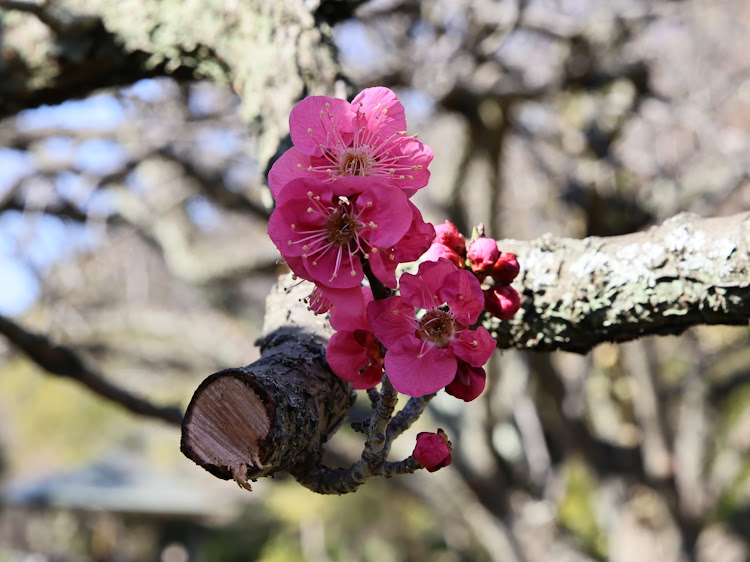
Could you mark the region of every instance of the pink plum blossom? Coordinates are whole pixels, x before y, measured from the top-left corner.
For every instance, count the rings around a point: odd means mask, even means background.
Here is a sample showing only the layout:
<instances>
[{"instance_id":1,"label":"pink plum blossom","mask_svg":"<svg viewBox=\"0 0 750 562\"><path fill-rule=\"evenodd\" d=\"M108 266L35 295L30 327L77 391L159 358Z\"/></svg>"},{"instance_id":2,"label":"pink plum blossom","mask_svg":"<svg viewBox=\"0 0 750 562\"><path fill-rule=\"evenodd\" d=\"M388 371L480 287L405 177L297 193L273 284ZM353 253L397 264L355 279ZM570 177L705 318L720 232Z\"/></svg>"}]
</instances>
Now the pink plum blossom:
<instances>
[{"instance_id":1,"label":"pink plum blossom","mask_svg":"<svg viewBox=\"0 0 750 562\"><path fill-rule=\"evenodd\" d=\"M412 456L425 468L430 472L434 472L443 467L450 465L452 460L451 453L452 445L443 429L438 429L437 433L427 432L420 432L417 436L417 442Z\"/></svg>"},{"instance_id":2,"label":"pink plum blossom","mask_svg":"<svg viewBox=\"0 0 750 562\"><path fill-rule=\"evenodd\" d=\"M300 101L292 110L289 121L291 138L294 145L276 161L269 173L268 181L273 197L277 200L281 191L290 181L300 177L332 182L344 177L375 177L389 185L400 188L410 197L420 188L428 184L429 174L427 168L433 157L432 150L416 138L406 136L406 121L403 107L392 90L382 87L364 89L351 103L344 100L322 96L311 96Z\"/></svg>"},{"instance_id":3,"label":"pink plum blossom","mask_svg":"<svg viewBox=\"0 0 750 562\"><path fill-rule=\"evenodd\" d=\"M415 397L433 393L449 384L455 378L459 358L474 367L484 366L495 348L496 343L485 328L481 326L472 331L469 326L476 322L484 306L484 297L479 283L470 271L460 270L447 259L442 258L436 262L422 262L416 275L404 273L400 281L400 295L370 302L367 306L367 318L374 334L386 347L384 366L395 389L404 394Z\"/></svg>"},{"instance_id":4,"label":"pink plum blossom","mask_svg":"<svg viewBox=\"0 0 750 562\"><path fill-rule=\"evenodd\" d=\"M358 287L364 276L362 261L379 248L391 248L403 238L413 222L413 212L403 191L380 182L374 178L362 183L362 178L344 178L334 183L305 178L298 178L290 182L279 195L276 208L269 219L268 233L292 271L300 277L314 282L318 285L334 289L349 289Z\"/></svg>"},{"instance_id":5,"label":"pink plum blossom","mask_svg":"<svg viewBox=\"0 0 750 562\"><path fill-rule=\"evenodd\" d=\"M372 291L367 287L362 287L360 291L362 295L362 306L357 310L344 313L337 307L331 309L330 322L332 327L337 330L329 340L326 351L328 363L334 373L342 379L351 383L354 388L359 389L372 388L381 382L383 370L383 353L381 345L372 332L366 317L365 304L373 300Z\"/></svg>"}]
</instances>

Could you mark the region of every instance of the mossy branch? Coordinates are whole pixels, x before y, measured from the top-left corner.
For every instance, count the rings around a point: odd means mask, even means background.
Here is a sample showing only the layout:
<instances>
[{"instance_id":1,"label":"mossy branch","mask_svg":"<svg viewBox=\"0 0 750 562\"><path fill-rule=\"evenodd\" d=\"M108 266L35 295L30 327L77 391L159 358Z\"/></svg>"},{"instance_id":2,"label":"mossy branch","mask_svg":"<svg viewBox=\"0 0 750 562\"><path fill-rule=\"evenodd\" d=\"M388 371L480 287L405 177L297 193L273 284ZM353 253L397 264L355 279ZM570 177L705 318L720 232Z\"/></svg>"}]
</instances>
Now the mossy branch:
<instances>
[{"instance_id":1,"label":"mossy branch","mask_svg":"<svg viewBox=\"0 0 750 562\"><path fill-rule=\"evenodd\" d=\"M561 350L585 353L600 343L626 341L649 335L679 334L691 326L716 324L745 325L750 319L750 212L730 216L704 219L692 214L682 214L646 231L615 237L592 237L581 240L545 236L530 242L503 240L498 242L501 250L516 253L522 270L514 285L522 295L522 310L510 321L486 320L486 325L497 339L499 347L541 351Z\"/></svg>"}]
</instances>

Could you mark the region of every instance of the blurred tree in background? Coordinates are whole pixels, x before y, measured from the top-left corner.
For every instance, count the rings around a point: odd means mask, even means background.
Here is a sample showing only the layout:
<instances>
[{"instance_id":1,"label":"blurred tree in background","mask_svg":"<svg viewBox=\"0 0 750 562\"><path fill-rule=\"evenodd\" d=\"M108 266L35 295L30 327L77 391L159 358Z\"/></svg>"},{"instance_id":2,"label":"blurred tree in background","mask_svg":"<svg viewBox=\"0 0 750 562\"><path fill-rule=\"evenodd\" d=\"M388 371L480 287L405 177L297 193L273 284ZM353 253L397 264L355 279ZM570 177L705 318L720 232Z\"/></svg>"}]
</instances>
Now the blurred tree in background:
<instances>
[{"instance_id":1,"label":"blurred tree in background","mask_svg":"<svg viewBox=\"0 0 750 562\"><path fill-rule=\"evenodd\" d=\"M444 471L370 483L357 495L321 498L285 480L259 482L251 496L209 476L178 455L175 411L150 404L185 404L200 381L213 371L254 361L266 297L279 272L276 250L264 232L271 204L264 171L287 146L288 111L304 95L347 96L369 85L391 86L406 106L409 128L435 150L431 184L416 197L429 221L452 220L465 233L481 221L492 238L613 236L646 229L684 211L722 218L750 208L750 6L741 0L622 1L557 0L326 0L232 1L0 0L0 332L0 468L4 484L0 522L0 560L21 560L28 551L45 560L484 560L742 561L750 557L750 353L747 327L696 327L677 337L647 337L621 345L601 344L586 355L510 350L494 354L487 391L469 406L437 397L429 411L455 442L454 465ZM131 414L96 397L64 377L84 371L112 398L129 392ZM350 458L359 448L357 436L343 429L332 443L332 454Z\"/></svg>"}]
</instances>

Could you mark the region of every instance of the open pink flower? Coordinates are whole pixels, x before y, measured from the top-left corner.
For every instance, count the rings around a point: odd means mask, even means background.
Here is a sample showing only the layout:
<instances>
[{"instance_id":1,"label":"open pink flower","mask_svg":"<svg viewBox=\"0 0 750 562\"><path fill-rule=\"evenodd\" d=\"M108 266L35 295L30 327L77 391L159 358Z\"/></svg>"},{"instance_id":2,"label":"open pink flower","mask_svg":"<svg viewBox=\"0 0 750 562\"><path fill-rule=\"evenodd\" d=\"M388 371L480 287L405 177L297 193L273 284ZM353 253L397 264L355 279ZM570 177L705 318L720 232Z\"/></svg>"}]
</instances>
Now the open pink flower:
<instances>
[{"instance_id":1,"label":"open pink flower","mask_svg":"<svg viewBox=\"0 0 750 562\"><path fill-rule=\"evenodd\" d=\"M268 233L292 271L300 277L334 289L358 288L364 276L361 260L378 248L390 248L401 240L412 224L413 214L405 194L401 190L381 183L376 178L362 183L362 178L346 178L334 183L305 178L299 178L291 181L279 195L276 208L269 219Z\"/></svg>"},{"instance_id":2,"label":"open pink flower","mask_svg":"<svg viewBox=\"0 0 750 562\"><path fill-rule=\"evenodd\" d=\"M443 467L450 465L452 460L451 454L452 444L448 439L447 435L442 429L438 429L437 433L427 432L420 432L417 436L417 442L412 456L425 468L430 472L434 472Z\"/></svg>"},{"instance_id":3,"label":"open pink flower","mask_svg":"<svg viewBox=\"0 0 750 562\"><path fill-rule=\"evenodd\" d=\"M433 151L420 141L406 135L406 121L403 107L392 90L382 87L364 89L351 103L344 100L322 96L307 97L294 106L290 116L290 134L294 145L276 161L269 173L268 181L273 197L277 199L282 189L292 180L301 176L324 181L334 181L342 177L353 176L375 177L403 190L409 197L428 183L429 175L427 168L433 157Z\"/></svg>"},{"instance_id":4,"label":"open pink flower","mask_svg":"<svg viewBox=\"0 0 750 562\"><path fill-rule=\"evenodd\" d=\"M337 330L329 340L326 351L327 360L334 373L342 379L351 383L354 388L359 389L372 388L381 382L383 370L383 354L381 345L372 332L366 318L365 305L373 300L372 291L367 287L361 287L363 305L356 311L349 310L346 313L334 306L331 310L330 321L332 327Z\"/></svg>"},{"instance_id":5,"label":"open pink flower","mask_svg":"<svg viewBox=\"0 0 750 562\"><path fill-rule=\"evenodd\" d=\"M400 287L401 295L371 302L367 307L367 318L374 334L387 348L384 364L387 373L395 389L400 392L415 397L433 393L448 385L456 376L458 358L475 367L484 366L497 345L484 326L470 331L469 326L476 322L484 306L484 297L479 283L471 272L459 269L447 259L442 258L436 262L422 262L416 275L405 273L401 276Z\"/></svg>"}]
</instances>

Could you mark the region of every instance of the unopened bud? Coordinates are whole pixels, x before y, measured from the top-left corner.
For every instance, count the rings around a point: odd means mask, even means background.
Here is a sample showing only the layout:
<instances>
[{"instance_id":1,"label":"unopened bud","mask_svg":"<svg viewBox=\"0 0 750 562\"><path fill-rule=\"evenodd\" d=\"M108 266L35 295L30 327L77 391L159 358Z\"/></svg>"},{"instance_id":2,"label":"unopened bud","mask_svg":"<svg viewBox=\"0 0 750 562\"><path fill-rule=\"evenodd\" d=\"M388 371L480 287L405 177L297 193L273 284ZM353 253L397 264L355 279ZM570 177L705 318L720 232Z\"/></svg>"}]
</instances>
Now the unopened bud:
<instances>
[{"instance_id":1,"label":"unopened bud","mask_svg":"<svg viewBox=\"0 0 750 562\"><path fill-rule=\"evenodd\" d=\"M485 309L491 314L503 320L507 320L513 317L520 308L520 296L514 288L508 285L494 285L493 287L484 291L485 299Z\"/></svg>"},{"instance_id":2,"label":"unopened bud","mask_svg":"<svg viewBox=\"0 0 750 562\"><path fill-rule=\"evenodd\" d=\"M438 429L436 433L426 432L422 432L417 435L417 442L412 456L425 468L430 472L434 472L451 463L451 443L448 439L446 434L442 429Z\"/></svg>"},{"instance_id":3,"label":"unopened bud","mask_svg":"<svg viewBox=\"0 0 750 562\"><path fill-rule=\"evenodd\" d=\"M485 237L481 237L474 240L469 246L467 253L467 257L471 263L471 268L474 273L488 273L493 267L500 256L500 252L494 239Z\"/></svg>"},{"instance_id":4,"label":"unopened bud","mask_svg":"<svg viewBox=\"0 0 750 562\"><path fill-rule=\"evenodd\" d=\"M473 367L464 361L458 359L458 366L456 375L453 381L445 387L447 393L466 402L470 402L479 396L484 390L486 383L486 374L483 368L479 367Z\"/></svg>"},{"instance_id":5,"label":"unopened bud","mask_svg":"<svg viewBox=\"0 0 750 562\"><path fill-rule=\"evenodd\" d=\"M497 283L502 284L510 284L516 277L520 271L520 267L515 254L511 253L502 253L497 259L490 274Z\"/></svg>"}]
</instances>

